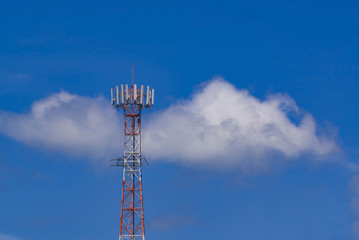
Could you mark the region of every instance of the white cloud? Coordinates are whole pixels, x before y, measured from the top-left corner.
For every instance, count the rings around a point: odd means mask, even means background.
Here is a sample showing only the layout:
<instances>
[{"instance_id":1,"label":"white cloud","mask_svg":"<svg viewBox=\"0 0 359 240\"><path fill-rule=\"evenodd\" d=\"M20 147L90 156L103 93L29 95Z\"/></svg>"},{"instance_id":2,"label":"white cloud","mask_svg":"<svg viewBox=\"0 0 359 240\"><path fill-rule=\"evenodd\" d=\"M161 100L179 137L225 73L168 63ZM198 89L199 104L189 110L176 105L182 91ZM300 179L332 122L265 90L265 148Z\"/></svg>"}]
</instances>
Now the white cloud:
<instances>
[{"instance_id":1,"label":"white cloud","mask_svg":"<svg viewBox=\"0 0 359 240\"><path fill-rule=\"evenodd\" d=\"M334 152L337 148L334 140L323 135L318 135L315 122L310 114L302 114L292 99L284 95L273 95L263 101L252 96L245 90L239 90L221 78L217 78L206 84L203 88L188 99L177 103L164 110L147 115L143 122L144 129L143 136L143 148L145 154L150 154L152 160L177 161L188 164L203 164L226 168L237 167L257 169L265 168L273 163L270 159L278 156L283 159L294 159L302 154L310 154L318 158ZM109 102L102 97L94 98L78 96L62 91L33 103L31 110L25 114L0 113L0 131L9 136L19 141L42 149L59 151L66 154L84 155L93 160L99 160L108 165L107 159L121 155L122 130L121 115L112 109ZM290 119L292 115L296 117L301 116L297 124Z\"/></svg>"},{"instance_id":2,"label":"white cloud","mask_svg":"<svg viewBox=\"0 0 359 240\"><path fill-rule=\"evenodd\" d=\"M13 236L0 233L0 240L22 240L20 238Z\"/></svg>"},{"instance_id":3,"label":"white cloud","mask_svg":"<svg viewBox=\"0 0 359 240\"><path fill-rule=\"evenodd\" d=\"M34 102L29 113L24 114L0 113L0 131L13 138L19 141L44 150L54 150L65 154L76 155L83 155L92 160L101 160L105 162L116 153L121 154L121 148L119 145L122 139L121 136L119 115L111 107L108 101L101 97L94 98L78 96L62 91L35 102Z\"/></svg>"},{"instance_id":4,"label":"white cloud","mask_svg":"<svg viewBox=\"0 0 359 240\"><path fill-rule=\"evenodd\" d=\"M295 103L290 97L283 95L273 95L263 101L252 96L245 90L239 90L229 83L220 78L217 78L208 83L203 89L195 94L189 100L181 101L165 110L154 114L145 123L143 148L155 159L159 158L168 161L179 161L190 164L203 163L211 164L216 167L231 167L235 166L257 168L262 168L270 164L271 155L287 159L292 159L304 154L310 154L317 157L321 157L334 152L337 148L335 141L323 135L318 135L315 121L309 113L301 113ZM297 125L290 119L289 115L302 116Z\"/></svg>"}]
</instances>

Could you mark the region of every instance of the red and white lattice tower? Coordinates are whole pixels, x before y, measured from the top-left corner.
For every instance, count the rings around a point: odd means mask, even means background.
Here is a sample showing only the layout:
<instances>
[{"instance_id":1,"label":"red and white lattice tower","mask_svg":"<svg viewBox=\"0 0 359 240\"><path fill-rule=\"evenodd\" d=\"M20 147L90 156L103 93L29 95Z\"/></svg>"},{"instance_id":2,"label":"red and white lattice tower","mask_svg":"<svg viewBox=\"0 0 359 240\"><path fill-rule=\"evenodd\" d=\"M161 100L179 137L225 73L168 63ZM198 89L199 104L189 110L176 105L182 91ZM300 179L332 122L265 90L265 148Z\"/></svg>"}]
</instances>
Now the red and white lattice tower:
<instances>
[{"instance_id":1,"label":"red and white lattice tower","mask_svg":"<svg viewBox=\"0 0 359 240\"><path fill-rule=\"evenodd\" d=\"M111 101L113 106L117 109L122 109L124 112L124 154L121 158L113 159L114 163L112 166L119 166L123 167L122 195L120 224L119 235L119 240L145 240L145 234L144 216L143 205L142 178L141 165L142 167L141 145L141 113L142 109L151 107L154 103L154 89L150 89L148 85L145 89L143 85L136 87L138 86L132 82L130 89L127 84L118 86L111 90Z\"/></svg>"}]
</instances>

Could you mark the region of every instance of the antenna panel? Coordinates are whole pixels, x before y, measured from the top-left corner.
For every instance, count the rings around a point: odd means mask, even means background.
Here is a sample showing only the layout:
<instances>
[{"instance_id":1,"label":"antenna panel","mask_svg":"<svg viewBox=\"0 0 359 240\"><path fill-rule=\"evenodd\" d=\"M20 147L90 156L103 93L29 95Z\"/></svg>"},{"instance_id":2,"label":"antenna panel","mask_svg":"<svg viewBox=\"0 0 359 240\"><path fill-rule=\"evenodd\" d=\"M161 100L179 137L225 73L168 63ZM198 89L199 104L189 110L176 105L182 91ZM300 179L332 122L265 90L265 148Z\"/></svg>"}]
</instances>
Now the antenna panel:
<instances>
[{"instance_id":1,"label":"antenna panel","mask_svg":"<svg viewBox=\"0 0 359 240\"><path fill-rule=\"evenodd\" d=\"M152 89L151 92L151 105L154 105L154 89Z\"/></svg>"},{"instance_id":2,"label":"antenna panel","mask_svg":"<svg viewBox=\"0 0 359 240\"><path fill-rule=\"evenodd\" d=\"M141 85L140 90L140 99L139 99L141 106L143 103L143 93L144 87L145 86Z\"/></svg>"},{"instance_id":3,"label":"antenna panel","mask_svg":"<svg viewBox=\"0 0 359 240\"><path fill-rule=\"evenodd\" d=\"M124 102L124 91L123 84L121 84L121 104L125 103Z\"/></svg>"},{"instance_id":4,"label":"antenna panel","mask_svg":"<svg viewBox=\"0 0 359 240\"><path fill-rule=\"evenodd\" d=\"M147 86L146 93L146 105L149 105L150 95L150 91L149 86Z\"/></svg>"},{"instance_id":5,"label":"antenna panel","mask_svg":"<svg viewBox=\"0 0 359 240\"><path fill-rule=\"evenodd\" d=\"M119 106L119 88L120 87L116 86L116 98L115 96L116 102L116 106Z\"/></svg>"},{"instance_id":6,"label":"antenna panel","mask_svg":"<svg viewBox=\"0 0 359 240\"><path fill-rule=\"evenodd\" d=\"M137 86L138 85L134 84L133 96L133 100L136 100L137 102Z\"/></svg>"},{"instance_id":7,"label":"antenna panel","mask_svg":"<svg viewBox=\"0 0 359 240\"><path fill-rule=\"evenodd\" d=\"M129 95L128 86L126 83L125 88L125 100L127 101L129 99Z\"/></svg>"}]
</instances>

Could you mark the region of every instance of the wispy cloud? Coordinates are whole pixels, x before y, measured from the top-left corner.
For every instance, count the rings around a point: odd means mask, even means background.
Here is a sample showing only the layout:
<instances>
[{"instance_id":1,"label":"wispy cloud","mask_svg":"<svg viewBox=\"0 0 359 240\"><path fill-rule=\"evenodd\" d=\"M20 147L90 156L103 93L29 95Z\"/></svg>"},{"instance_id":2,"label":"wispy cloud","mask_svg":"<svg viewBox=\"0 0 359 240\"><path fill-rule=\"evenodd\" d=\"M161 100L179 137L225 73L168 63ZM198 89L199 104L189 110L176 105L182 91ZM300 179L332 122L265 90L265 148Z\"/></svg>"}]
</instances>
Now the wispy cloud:
<instances>
[{"instance_id":1,"label":"wispy cloud","mask_svg":"<svg viewBox=\"0 0 359 240\"><path fill-rule=\"evenodd\" d=\"M27 81L32 79L32 77L30 73L26 72L12 72L0 67L0 77L2 80L2 82L17 82L15 83Z\"/></svg>"},{"instance_id":2,"label":"wispy cloud","mask_svg":"<svg viewBox=\"0 0 359 240\"><path fill-rule=\"evenodd\" d=\"M353 221L352 224L352 229L353 237L355 240L359 240L359 174L355 175L354 175L351 181L350 187L351 193L351 209Z\"/></svg>"},{"instance_id":3,"label":"wispy cloud","mask_svg":"<svg viewBox=\"0 0 359 240\"><path fill-rule=\"evenodd\" d=\"M180 228L195 224L196 221L194 217L187 215L169 215L165 216L158 216L153 219L149 222L149 225L150 229L156 231L161 232L165 232L174 230L178 230Z\"/></svg>"},{"instance_id":4,"label":"wispy cloud","mask_svg":"<svg viewBox=\"0 0 359 240\"><path fill-rule=\"evenodd\" d=\"M24 224L31 227L45 227L65 225L69 225L73 224L73 220L74 221L71 216L35 216L30 218L24 219Z\"/></svg>"},{"instance_id":5,"label":"wispy cloud","mask_svg":"<svg viewBox=\"0 0 359 240\"><path fill-rule=\"evenodd\" d=\"M21 240L23 239L14 236L0 233L0 240Z\"/></svg>"},{"instance_id":6,"label":"wispy cloud","mask_svg":"<svg viewBox=\"0 0 359 240\"><path fill-rule=\"evenodd\" d=\"M245 90L239 90L229 83L220 78L216 78L202 87L203 88L188 99L177 103L164 110L153 113L145 119L143 138L143 146L145 154L150 154L154 160L177 161L187 164L196 164L201 163L222 168L240 167L245 168L260 169L268 167L273 163L270 159L277 157L284 159L294 159L303 154L310 154L315 160L337 151L337 146L334 140L325 133L319 134L313 117L308 113L303 113L291 98L285 95L272 95L262 101L252 96ZM33 103L30 112L24 114L0 113L0 131L5 134L19 141L44 150L54 150L65 154L84 155L93 160L103 160L121 154L122 126L119 114L111 108L110 103L102 97L93 98L80 96L62 91Z\"/></svg>"}]
</instances>

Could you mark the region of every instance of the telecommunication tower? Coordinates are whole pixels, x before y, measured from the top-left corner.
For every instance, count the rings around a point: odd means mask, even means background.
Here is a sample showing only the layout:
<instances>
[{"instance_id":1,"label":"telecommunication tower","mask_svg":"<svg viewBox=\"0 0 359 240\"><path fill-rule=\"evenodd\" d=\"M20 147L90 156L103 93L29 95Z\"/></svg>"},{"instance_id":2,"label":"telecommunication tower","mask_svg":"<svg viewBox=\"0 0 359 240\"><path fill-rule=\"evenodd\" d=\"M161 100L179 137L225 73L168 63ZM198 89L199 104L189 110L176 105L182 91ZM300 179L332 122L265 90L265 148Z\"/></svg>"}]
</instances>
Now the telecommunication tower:
<instances>
[{"instance_id":1,"label":"telecommunication tower","mask_svg":"<svg viewBox=\"0 0 359 240\"><path fill-rule=\"evenodd\" d=\"M132 83L130 89L128 84L117 86L111 90L111 104L117 109L122 109L124 113L124 155L119 158L110 160L114 162L113 166L118 166L123 167L122 196L121 205L121 213L119 231L119 240L145 240L145 234L144 216L143 205L142 178L141 168L143 159L141 155L141 113L142 109L151 107L154 103L154 90L147 86L145 89L143 85L138 86L133 83L133 67L132 70Z\"/></svg>"}]
</instances>

